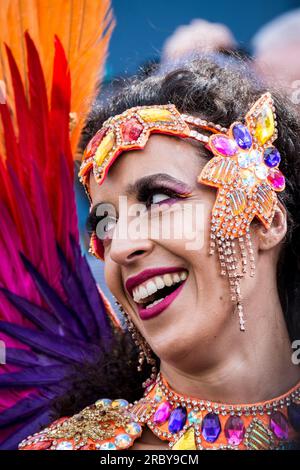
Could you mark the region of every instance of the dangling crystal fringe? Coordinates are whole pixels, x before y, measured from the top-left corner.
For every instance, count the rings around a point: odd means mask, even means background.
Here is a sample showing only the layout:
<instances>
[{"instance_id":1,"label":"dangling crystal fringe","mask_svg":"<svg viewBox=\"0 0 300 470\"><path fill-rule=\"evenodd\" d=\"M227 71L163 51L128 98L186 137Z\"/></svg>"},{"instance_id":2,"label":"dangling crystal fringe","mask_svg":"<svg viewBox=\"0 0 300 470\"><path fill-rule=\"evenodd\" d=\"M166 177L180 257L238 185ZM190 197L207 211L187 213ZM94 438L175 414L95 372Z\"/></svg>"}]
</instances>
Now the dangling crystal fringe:
<instances>
[{"instance_id":1,"label":"dangling crystal fringe","mask_svg":"<svg viewBox=\"0 0 300 470\"><path fill-rule=\"evenodd\" d=\"M243 275L247 273L247 253L245 243L245 241L243 237L240 237L238 240L240 249L241 257L242 269L242 273Z\"/></svg>"},{"instance_id":2,"label":"dangling crystal fringe","mask_svg":"<svg viewBox=\"0 0 300 470\"><path fill-rule=\"evenodd\" d=\"M240 330L245 332L245 326L244 311L241 292L240 281L247 272L248 256L250 261L250 275L252 278L255 274L255 265L254 252L252 246L251 239L249 231L247 231L246 238L240 237L237 239L224 239L224 237L218 237L213 233L211 231L211 237L209 254L211 255L215 253L215 246L217 246L218 253L221 269L221 275L223 276L227 275L229 280L231 299L234 304L239 317ZM240 267L237 257L237 244L238 242L241 259Z\"/></svg>"},{"instance_id":3,"label":"dangling crystal fringe","mask_svg":"<svg viewBox=\"0 0 300 470\"><path fill-rule=\"evenodd\" d=\"M249 229L246 235L246 242L249 254L250 264L250 276L253 277L255 276L255 264L254 253L250 236Z\"/></svg>"}]
</instances>

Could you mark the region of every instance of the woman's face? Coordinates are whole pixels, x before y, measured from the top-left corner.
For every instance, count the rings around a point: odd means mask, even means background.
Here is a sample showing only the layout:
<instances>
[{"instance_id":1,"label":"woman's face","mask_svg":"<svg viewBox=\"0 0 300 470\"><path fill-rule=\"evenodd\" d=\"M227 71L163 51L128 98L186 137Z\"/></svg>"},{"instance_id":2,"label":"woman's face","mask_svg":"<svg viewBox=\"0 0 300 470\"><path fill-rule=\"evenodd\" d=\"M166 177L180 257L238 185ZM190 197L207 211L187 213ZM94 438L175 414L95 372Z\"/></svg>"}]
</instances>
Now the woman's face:
<instances>
[{"instance_id":1,"label":"woman's face","mask_svg":"<svg viewBox=\"0 0 300 470\"><path fill-rule=\"evenodd\" d=\"M208 363L211 358L212 347L227 330L231 339L240 334L237 315L233 315L233 308L230 296L228 278L220 276L220 264L216 255L209 255L210 226L211 214L216 195L216 190L198 183L197 178L207 160L203 149L182 139L160 135L152 135L144 149L140 151L135 150L120 155L110 170L106 179L100 187L91 175L91 196L94 207L102 203L113 204L117 214L116 226L110 224L114 237L105 241L105 276L107 285L160 359L177 366L185 360L192 369L194 361ZM243 292L246 298L254 288L253 279L243 280ZM144 212L138 220L135 214L136 204L143 204ZM130 227L129 235L119 235L126 227ZM157 227L163 230L159 234ZM149 208L152 203L152 214ZM123 197L121 205L119 197Z\"/></svg>"}]
</instances>

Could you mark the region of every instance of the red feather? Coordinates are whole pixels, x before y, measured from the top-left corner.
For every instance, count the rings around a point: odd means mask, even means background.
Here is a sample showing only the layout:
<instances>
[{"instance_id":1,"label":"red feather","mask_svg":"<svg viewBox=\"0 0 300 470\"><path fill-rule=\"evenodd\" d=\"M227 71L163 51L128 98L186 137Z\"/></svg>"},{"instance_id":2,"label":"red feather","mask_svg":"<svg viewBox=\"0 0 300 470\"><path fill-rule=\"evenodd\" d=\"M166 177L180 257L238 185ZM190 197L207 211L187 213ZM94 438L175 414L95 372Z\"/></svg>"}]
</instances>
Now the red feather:
<instances>
[{"instance_id":1,"label":"red feather","mask_svg":"<svg viewBox=\"0 0 300 470\"><path fill-rule=\"evenodd\" d=\"M41 170L45 168L45 165L48 159L48 138L49 120L48 103L45 79L37 50L32 40L26 31L25 36L27 55L28 75L29 85L30 109L31 117L35 127L33 135L35 142L36 154L36 162Z\"/></svg>"},{"instance_id":2,"label":"red feather","mask_svg":"<svg viewBox=\"0 0 300 470\"><path fill-rule=\"evenodd\" d=\"M51 96L50 124L49 128L50 132L51 159L47 163L47 175L46 180L51 210L55 221L56 235L58 241L64 248L67 243L62 240L68 233L66 222L67 215L64 210L64 202L62 198L62 192L56 191L54 192L52 188L56 183L58 174L61 174L61 159L67 160L67 165L69 173L73 176L73 163L70 146L69 135L69 126L70 104L71 90L70 75L67 61L60 41L56 37L55 42L55 50ZM68 195L72 198L72 192Z\"/></svg>"},{"instance_id":3,"label":"red feather","mask_svg":"<svg viewBox=\"0 0 300 470\"><path fill-rule=\"evenodd\" d=\"M15 110L17 125L19 133L18 137L19 143L19 156L17 160L20 170L18 175L21 179L23 187L26 188L26 193L30 194L29 188L30 188L29 182L30 176L30 165L28 165L28 157L31 156L34 150L32 142L32 134L31 117L29 111L28 103L25 94L24 86L17 65L10 48L6 45L6 50L10 71L14 94ZM11 155L8 153L7 158L11 160ZM33 158L37 158L35 154Z\"/></svg>"},{"instance_id":4,"label":"red feather","mask_svg":"<svg viewBox=\"0 0 300 470\"><path fill-rule=\"evenodd\" d=\"M18 154L19 156L19 150L17 141L12 122L10 111L7 103L0 105L0 113L2 121L3 127L4 140L6 149L6 155L11 161L16 173L20 176L19 163Z\"/></svg>"}]
</instances>

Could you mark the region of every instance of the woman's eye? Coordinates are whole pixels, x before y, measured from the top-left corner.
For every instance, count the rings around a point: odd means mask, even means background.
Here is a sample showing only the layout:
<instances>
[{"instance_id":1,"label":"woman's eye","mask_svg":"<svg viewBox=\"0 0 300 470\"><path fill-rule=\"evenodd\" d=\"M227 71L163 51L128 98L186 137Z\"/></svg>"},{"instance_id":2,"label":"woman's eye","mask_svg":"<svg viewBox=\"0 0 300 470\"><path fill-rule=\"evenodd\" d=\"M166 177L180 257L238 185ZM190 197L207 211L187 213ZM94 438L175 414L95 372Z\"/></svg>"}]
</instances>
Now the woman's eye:
<instances>
[{"instance_id":1,"label":"woman's eye","mask_svg":"<svg viewBox=\"0 0 300 470\"><path fill-rule=\"evenodd\" d=\"M154 193L150 198L151 204L158 204L166 200L170 199L170 196L164 193Z\"/></svg>"},{"instance_id":2,"label":"woman's eye","mask_svg":"<svg viewBox=\"0 0 300 470\"><path fill-rule=\"evenodd\" d=\"M113 229L114 229L116 222L115 220L111 220L107 221L107 222L105 226L105 231L108 232L112 230Z\"/></svg>"},{"instance_id":3,"label":"woman's eye","mask_svg":"<svg viewBox=\"0 0 300 470\"><path fill-rule=\"evenodd\" d=\"M117 221L113 218L110 218L106 217L104 221L103 219L103 230L106 234L107 233L111 231L115 228L116 222Z\"/></svg>"}]
</instances>

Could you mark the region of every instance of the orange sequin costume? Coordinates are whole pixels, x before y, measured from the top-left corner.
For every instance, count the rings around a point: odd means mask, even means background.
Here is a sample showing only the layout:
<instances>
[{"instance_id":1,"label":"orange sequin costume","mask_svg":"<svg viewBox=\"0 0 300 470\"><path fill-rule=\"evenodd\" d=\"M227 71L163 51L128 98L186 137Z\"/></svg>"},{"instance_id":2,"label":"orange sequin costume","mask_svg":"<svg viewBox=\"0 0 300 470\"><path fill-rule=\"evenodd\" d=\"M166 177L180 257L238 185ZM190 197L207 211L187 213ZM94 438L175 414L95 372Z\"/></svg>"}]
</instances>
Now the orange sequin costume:
<instances>
[{"instance_id":1,"label":"orange sequin costume","mask_svg":"<svg viewBox=\"0 0 300 470\"><path fill-rule=\"evenodd\" d=\"M28 438L19 445L21 450L123 450L132 447L135 441L142 435L143 427L148 426L159 439L166 441L173 450L264 450L292 448L300 445L300 382L285 394L271 400L253 404L224 404L183 396L171 389L163 376L159 374L156 381L148 387L143 398L132 404L120 399L114 400L102 399L71 418L63 418L55 422L49 427L37 434Z\"/></svg>"}]
</instances>

